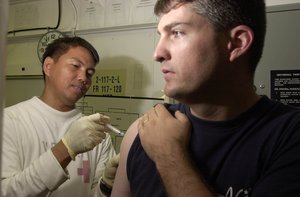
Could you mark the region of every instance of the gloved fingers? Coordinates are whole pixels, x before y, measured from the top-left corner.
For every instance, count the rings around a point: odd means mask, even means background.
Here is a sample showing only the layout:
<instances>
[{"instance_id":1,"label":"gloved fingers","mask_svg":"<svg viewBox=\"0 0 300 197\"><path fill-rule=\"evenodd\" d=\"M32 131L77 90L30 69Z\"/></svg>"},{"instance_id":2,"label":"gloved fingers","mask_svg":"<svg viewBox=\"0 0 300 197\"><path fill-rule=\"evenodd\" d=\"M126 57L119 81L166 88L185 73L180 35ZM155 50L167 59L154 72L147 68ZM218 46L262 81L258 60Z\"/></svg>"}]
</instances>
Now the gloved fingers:
<instances>
[{"instance_id":1,"label":"gloved fingers","mask_svg":"<svg viewBox=\"0 0 300 197\"><path fill-rule=\"evenodd\" d=\"M105 177L106 179L110 179L114 178L116 174L117 168L108 168L107 170L106 168Z\"/></svg>"},{"instance_id":2,"label":"gloved fingers","mask_svg":"<svg viewBox=\"0 0 300 197\"><path fill-rule=\"evenodd\" d=\"M96 136L102 139L105 139L106 138L106 134L105 133L101 131L98 131L94 134L98 135Z\"/></svg>"},{"instance_id":3,"label":"gloved fingers","mask_svg":"<svg viewBox=\"0 0 300 197\"><path fill-rule=\"evenodd\" d=\"M103 128L105 127L100 125L98 129L97 128L91 129L89 132L88 130L90 138L97 138L95 139L99 138L103 138L102 139L106 138L106 134L104 129Z\"/></svg>"},{"instance_id":4,"label":"gloved fingers","mask_svg":"<svg viewBox=\"0 0 300 197\"><path fill-rule=\"evenodd\" d=\"M97 113L93 114L85 117L88 118L90 120L94 122L98 122L101 116L101 114L100 113Z\"/></svg>"},{"instance_id":5,"label":"gloved fingers","mask_svg":"<svg viewBox=\"0 0 300 197\"><path fill-rule=\"evenodd\" d=\"M93 123L93 127L96 131L101 132L108 132L109 131L109 127L108 129L105 125L103 125L97 123Z\"/></svg>"},{"instance_id":6,"label":"gloved fingers","mask_svg":"<svg viewBox=\"0 0 300 197\"><path fill-rule=\"evenodd\" d=\"M117 167L119 163L120 155L119 153L116 155L111 159L110 158L109 164L113 167Z\"/></svg>"},{"instance_id":7,"label":"gloved fingers","mask_svg":"<svg viewBox=\"0 0 300 197\"><path fill-rule=\"evenodd\" d=\"M106 124L111 122L111 121L110 117L105 115L101 115L99 120L100 124Z\"/></svg>"},{"instance_id":8,"label":"gloved fingers","mask_svg":"<svg viewBox=\"0 0 300 197\"><path fill-rule=\"evenodd\" d=\"M103 115L99 113L94 113L96 114L93 114L89 116L87 116L88 119L94 122L105 125L106 124L111 122L109 121L111 121L109 116Z\"/></svg>"}]
</instances>

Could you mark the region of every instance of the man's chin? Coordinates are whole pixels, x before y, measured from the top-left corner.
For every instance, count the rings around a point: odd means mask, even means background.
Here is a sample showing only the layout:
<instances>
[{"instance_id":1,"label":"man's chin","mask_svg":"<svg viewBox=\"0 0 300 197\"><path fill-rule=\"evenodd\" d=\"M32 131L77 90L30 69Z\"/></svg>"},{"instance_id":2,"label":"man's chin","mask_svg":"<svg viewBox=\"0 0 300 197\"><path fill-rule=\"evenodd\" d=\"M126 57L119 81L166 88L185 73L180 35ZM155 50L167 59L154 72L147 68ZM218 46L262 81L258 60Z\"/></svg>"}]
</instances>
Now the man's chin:
<instances>
[{"instance_id":1,"label":"man's chin","mask_svg":"<svg viewBox=\"0 0 300 197\"><path fill-rule=\"evenodd\" d=\"M83 94L77 94L72 97L70 98L69 96L69 101L70 105L75 105L75 103L76 103L85 95Z\"/></svg>"}]
</instances>

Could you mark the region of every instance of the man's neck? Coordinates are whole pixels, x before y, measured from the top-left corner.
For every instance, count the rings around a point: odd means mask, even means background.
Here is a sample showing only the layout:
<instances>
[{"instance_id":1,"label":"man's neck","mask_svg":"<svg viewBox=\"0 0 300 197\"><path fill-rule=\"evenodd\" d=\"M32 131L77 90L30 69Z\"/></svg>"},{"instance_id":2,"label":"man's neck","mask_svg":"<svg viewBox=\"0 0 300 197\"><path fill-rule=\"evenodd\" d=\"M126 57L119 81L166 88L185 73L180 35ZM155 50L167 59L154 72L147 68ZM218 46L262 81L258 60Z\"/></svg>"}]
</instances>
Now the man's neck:
<instances>
[{"instance_id":1,"label":"man's neck","mask_svg":"<svg viewBox=\"0 0 300 197\"><path fill-rule=\"evenodd\" d=\"M247 97L241 98L242 97L227 98L227 100L224 99L222 102L218 103L201 103L189 105L191 110L191 113L195 116L202 119L214 121L224 121L233 119L253 106L261 97L256 94L252 94Z\"/></svg>"},{"instance_id":2,"label":"man's neck","mask_svg":"<svg viewBox=\"0 0 300 197\"><path fill-rule=\"evenodd\" d=\"M60 102L58 102L56 98L50 97L44 94L43 94L39 97L38 97L39 99L49 106L59 111L64 112L70 111L74 109L75 109L75 104L73 105L67 105L63 104Z\"/></svg>"}]
</instances>

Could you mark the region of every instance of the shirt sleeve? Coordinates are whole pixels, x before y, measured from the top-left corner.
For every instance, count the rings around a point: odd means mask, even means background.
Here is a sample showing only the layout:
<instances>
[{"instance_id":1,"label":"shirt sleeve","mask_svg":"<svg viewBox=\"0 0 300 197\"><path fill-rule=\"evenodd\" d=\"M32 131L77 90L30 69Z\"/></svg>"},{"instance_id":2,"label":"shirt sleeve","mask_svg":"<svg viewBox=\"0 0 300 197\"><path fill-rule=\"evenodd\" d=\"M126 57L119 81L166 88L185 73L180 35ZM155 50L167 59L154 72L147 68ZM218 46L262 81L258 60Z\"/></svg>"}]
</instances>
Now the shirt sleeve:
<instances>
[{"instance_id":1,"label":"shirt sleeve","mask_svg":"<svg viewBox=\"0 0 300 197\"><path fill-rule=\"evenodd\" d=\"M51 149L43 153L31 163L28 166L24 167L24 155L23 151L18 142L19 140L17 131L23 130L17 126L16 120L5 115L4 117L3 138L2 157L1 180L1 192L2 196L41 196L45 195L55 189L65 181L69 178L68 173L65 172L53 155ZM30 140L27 142L30 143Z\"/></svg>"}]
</instances>

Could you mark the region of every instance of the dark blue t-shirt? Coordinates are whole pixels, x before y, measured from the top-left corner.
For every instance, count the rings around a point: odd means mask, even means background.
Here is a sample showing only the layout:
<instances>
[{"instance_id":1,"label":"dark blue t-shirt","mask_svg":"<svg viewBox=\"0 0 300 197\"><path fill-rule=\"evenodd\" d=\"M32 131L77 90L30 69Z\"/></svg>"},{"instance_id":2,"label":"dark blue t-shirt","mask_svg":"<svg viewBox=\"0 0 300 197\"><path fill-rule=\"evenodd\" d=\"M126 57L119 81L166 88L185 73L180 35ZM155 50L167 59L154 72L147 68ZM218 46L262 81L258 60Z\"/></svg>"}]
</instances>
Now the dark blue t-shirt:
<instances>
[{"instance_id":1,"label":"dark blue t-shirt","mask_svg":"<svg viewBox=\"0 0 300 197\"><path fill-rule=\"evenodd\" d=\"M192 129L190 145L190 152L193 160L202 176L206 181L220 196L233 197L245 197L249 196L256 197L296 197L300 196L300 109L269 100L267 97L262 97L258 103L250 109L233 120L229 121L207 121L199 119L192 115L188 107L182 104L171 105L169 110L174 111L178 110L186 114L192 125ZM157 170L153 162L148 158L141 145L138 135L129 152L127 163L127 173L133 197L165 197L167 195Z\"/></svg>"}]
</instances>

